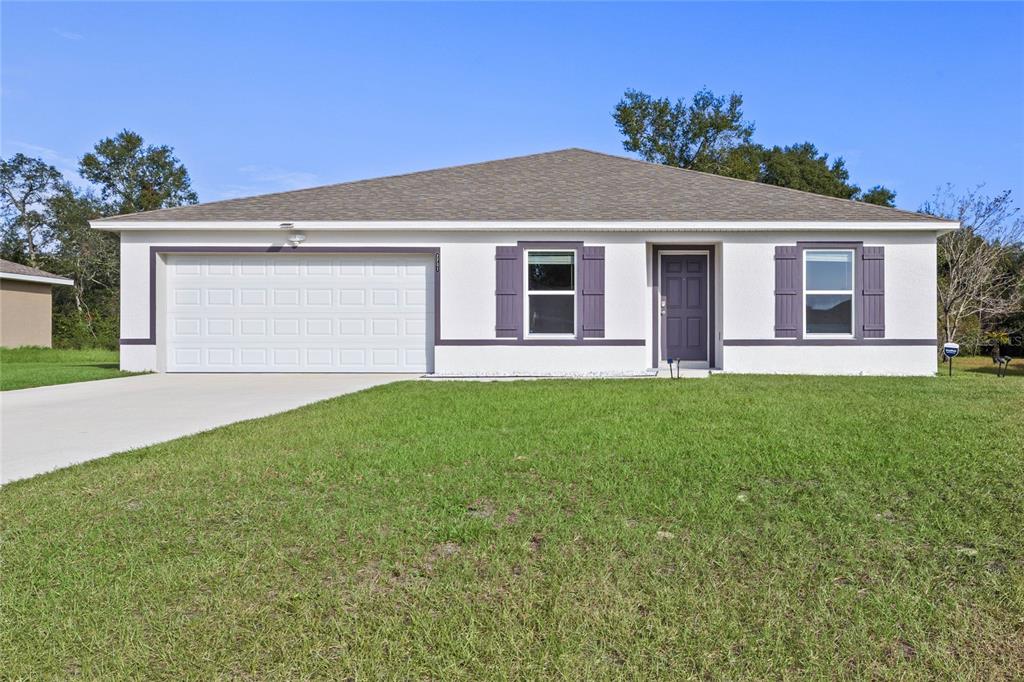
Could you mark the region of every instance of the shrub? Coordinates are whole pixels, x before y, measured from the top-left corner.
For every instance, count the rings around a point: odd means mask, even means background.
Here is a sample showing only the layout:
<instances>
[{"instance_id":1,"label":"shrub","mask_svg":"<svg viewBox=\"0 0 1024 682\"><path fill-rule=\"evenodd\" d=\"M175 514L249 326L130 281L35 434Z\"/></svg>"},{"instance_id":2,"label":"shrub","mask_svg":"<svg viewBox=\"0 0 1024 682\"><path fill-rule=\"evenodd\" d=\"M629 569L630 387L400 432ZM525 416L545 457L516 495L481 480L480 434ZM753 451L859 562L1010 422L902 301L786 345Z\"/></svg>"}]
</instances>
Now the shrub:
<instances>
[{"instance_id":1,"label":"shrub","mask_svg":"<svg viewBox=\"0 0 1024 682\"><path fill-rule=\"evenodd\" d=\"M54 315L53 344L55 348L72 349L82 349L101 348L114 350L118 349L119 327L119 322L116 317L95 315L74 311L66 313Z\"/></svg>"}]
</instances>

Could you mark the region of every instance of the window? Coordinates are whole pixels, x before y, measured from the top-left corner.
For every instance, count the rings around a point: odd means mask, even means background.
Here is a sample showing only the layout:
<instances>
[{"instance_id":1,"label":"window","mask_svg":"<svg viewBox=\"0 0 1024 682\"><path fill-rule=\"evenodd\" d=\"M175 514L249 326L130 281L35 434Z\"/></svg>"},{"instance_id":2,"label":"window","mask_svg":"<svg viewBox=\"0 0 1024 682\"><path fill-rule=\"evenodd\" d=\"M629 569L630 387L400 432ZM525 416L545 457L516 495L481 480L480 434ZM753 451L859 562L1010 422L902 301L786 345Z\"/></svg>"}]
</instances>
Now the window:
<instances>
[{"instance_id":1,"label":"window","mask_svg":"<svg viewBox=\"0 0 1024 682\"><path fill-rule=\"evenodd\" d=\"M526 260L527 300L526 313L528 334L533 335L544 334L575 335L575 252L528 251Z\"/></svg>"},{"instance_id":2,"label":"window","mask_svg":"<svg viewBox=\"0 0 1024 682\"><path fill-rule=\"evenodd\" d=\"M853 332L854 250L805 250L805 260L805 300L804 333L810 335L852 336Z\"/></svg>"}]
</instances>

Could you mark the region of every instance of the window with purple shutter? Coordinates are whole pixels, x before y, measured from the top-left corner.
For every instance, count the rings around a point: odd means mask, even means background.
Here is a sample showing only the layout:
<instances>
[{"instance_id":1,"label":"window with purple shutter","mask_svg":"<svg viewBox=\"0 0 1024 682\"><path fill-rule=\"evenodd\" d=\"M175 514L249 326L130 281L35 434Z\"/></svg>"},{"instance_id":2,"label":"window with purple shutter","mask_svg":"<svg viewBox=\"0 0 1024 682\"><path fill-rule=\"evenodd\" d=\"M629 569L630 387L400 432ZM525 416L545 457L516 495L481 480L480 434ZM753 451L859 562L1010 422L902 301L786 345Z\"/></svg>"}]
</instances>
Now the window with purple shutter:
<instances>
[{"instance_id":1,"label":"window with purple shutter","mask_svg":"<svg viewBox=\"0 0 1024 682\"><path fill-rule=\"evenodd\" d=\"M776 338L800 338L802 323L802 276L801 249L796 246L775 246L775 321L774 334Z\"/></svg>"},{"instance_id":2,"label":"window with purple shutter","mask_svg":"<svg viewBox=\"0 0 1024 682\"><path fill-rule=\"evenodd\" d=\"M523 282L522 249L517 246L496 246L496 338L521 338L521 328L523 317L523 299L522 292Z\"/></svg>"},{"instance_id":3,"label":"window with purple shutter","mask_svg":"<svg viewBox=\"0 0 1024 682\"><path fill-rule=\"evenodd\" d=\"M862 247L862 282L860 300L863 338L885 338L884 267L884 247Z\"/></svg>"},{"instance_id":4,"label":"window with purple shutter","mask_svg":"<svg viewBox=\"0 0 1024 682\"><path fill-rule=\"evenodd\" d=\"M605 288L604 246L584 246L582 250L582 257L580 277L582 300L582 338L603 338L605 334L604 294Z\"/></svg>"},{"instance_id":5,"label":"window with purple shutter","mask_svg":"<svg viewBox=\"0 0 1024 682\"><path fill-rule=\"evenodd\" d=\"M526 272L524 260L526 252L572 251L576 270L573 278L576 282L574 291L576 324L574 339L605 338L605 248L601 246L585 246L579 242L520 242L515 246L497 246L495 254L496 270L496 338L524 339L527 331L523 326L527 294L525 286ZM548 287L540 287L539 292L543 294Z\"/></svg>"}]
</instances>

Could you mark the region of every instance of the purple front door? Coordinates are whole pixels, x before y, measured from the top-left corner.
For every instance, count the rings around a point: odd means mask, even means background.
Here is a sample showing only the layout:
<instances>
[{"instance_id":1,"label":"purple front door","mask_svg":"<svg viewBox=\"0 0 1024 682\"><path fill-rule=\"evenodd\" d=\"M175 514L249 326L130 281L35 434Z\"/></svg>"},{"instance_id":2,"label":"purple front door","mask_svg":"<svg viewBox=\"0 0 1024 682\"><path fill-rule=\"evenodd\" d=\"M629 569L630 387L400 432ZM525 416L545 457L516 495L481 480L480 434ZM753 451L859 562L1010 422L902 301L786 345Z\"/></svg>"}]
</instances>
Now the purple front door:
<instances>
[{"instance_id":1,"label":"purple front door","mask_svg":"<svg viewBox=\"0 0 1024 682\"><path fill-rule=\"evenodd\" d=\"M667 255L662 256L661 275L663 360L669 358L686 361L708 361L708 301L707 288L708 284L707 255Z\"/></svg>"}]
</instances>

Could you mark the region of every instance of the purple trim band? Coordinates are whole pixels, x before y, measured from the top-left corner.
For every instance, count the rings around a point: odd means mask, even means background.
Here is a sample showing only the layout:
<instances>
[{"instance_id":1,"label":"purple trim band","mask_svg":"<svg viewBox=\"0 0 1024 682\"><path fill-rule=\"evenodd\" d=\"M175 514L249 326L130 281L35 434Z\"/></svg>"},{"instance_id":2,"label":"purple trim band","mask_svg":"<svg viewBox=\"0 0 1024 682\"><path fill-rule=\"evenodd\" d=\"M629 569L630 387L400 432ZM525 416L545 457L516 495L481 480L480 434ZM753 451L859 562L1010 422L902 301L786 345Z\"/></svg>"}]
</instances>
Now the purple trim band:
<instances>
[{"instance_id":1,"label":"purple trim band","mask_svg":"<svg viewBox=\"0 0 1024 682\"><path fill-rule=\"evenodd\" d=\"M573 249L580 248L584 245L584 241L517 241L517 246L531 249L535 248L546 249Z\"/></svg>"},{"instance_id":2,"label":"purple trim band","mask_svg":"<svg viewBox=\"0 0 1024 682\"><path fill-rule=\"evenodd\" d=\"M275 245L267 247L179 246L150 246L149 255L149 338L123 338L118 340L121 345L156 345L156 260L158 254L189 253L369 253L394 254L432 254L435 258L434 297L434 345L440 342L440 247L349 247L307 246L296 248Z\"/></svg>"},{"instance_id":3,"label":"purple trim band","mask_svg":"<svg viewBox=\"0 0 1024 682\"><path fill-rule=\"evenodd\" d=\"M723 341L723 346L933 346L938 347L938 339L908 339L874 338L824 339L790 338L776 338L774 339L728 339Z\"/></svg>"},{"instance_id":4,"label":"purple trim band","mask_svg":"<svg viewBox=\"0 0 1024 682\"><path fill-rule=\"evenodd\" d=\"M656 368L660 365L661 354L659 324L660 311L659 298L660 290L659 255L660 251L683 250L708 251L708 365L713 369L716 365L715 311L716 257L716 247L712 244L654 244L652 250L652 367Z\"/></svg>"},{"instance_id":5,"label":"purple trim band","mask_svg":"<svg viewBox=\"0 0 1024 682\"><path fill-rule=\"evenodd\" d=\"M509 338L505 339L446 339L437 341L435 345L444 346L577 346L616 346L621 347L645 345L646 341L642 339L624 339L620 340L599 338L587 339L521 339Z\"/></svg>"}]
</instances>

